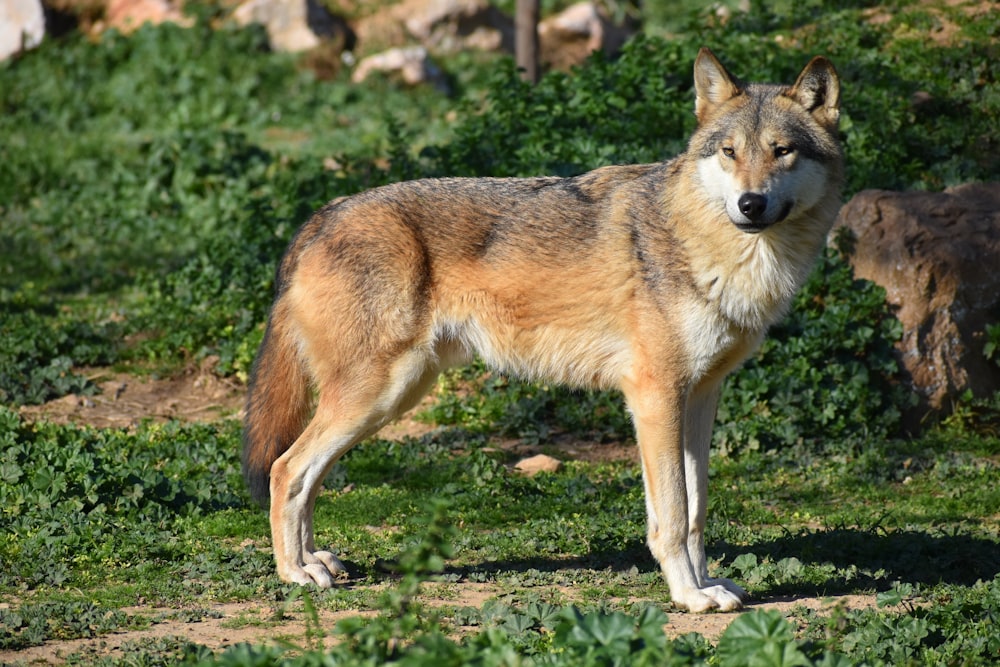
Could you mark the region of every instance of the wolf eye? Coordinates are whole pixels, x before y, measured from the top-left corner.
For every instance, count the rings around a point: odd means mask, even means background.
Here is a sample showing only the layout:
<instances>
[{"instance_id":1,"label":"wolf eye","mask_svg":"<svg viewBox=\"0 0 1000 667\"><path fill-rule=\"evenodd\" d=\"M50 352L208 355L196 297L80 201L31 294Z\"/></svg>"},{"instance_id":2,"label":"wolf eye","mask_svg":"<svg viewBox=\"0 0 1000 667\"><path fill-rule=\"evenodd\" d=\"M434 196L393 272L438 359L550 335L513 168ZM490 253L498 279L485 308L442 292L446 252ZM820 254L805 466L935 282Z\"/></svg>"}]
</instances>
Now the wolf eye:
<instances>
[{"instance_id":1,"label":"wolf eye","mask_svg":"<svg viewBox=\"0 0 1000 667\"><path fill-rule=\"evenodd\" d=\"M774 155L779 158L786 156L792 153L794 149L788 146L778 146L774 148Z\"/></svg>"},{"instance_id":2,"label":"wolf eye","mask_svg":"<svg viewBox=\"0 0 1000 667\"><path fill-rule=\"evenodd\" d=\"M735 159L736 155L736 152L734 148L729 146L725 146L722 148L722 152L727 158Z\"/></svg>"}]
</instances>

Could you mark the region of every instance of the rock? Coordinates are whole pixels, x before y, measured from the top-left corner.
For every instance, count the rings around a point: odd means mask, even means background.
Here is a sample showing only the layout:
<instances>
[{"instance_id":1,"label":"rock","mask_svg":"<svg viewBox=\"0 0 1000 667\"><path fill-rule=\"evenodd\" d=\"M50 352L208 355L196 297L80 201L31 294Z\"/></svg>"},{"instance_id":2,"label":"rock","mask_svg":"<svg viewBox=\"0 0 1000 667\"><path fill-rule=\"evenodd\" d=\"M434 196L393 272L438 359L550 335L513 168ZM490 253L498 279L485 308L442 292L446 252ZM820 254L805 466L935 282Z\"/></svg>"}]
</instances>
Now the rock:
<instances>
[{"instance_id":1,"label":"rock","mask_svg":"<svg viewBox=\"0 0 1000 667\"><path fill-rule=\"evenodd\" d=\"M911 428L929 410L948 410L959 395L969 389L976 395L986 395L1000 388L1000 366L984 357L985 327L1000 321L1000 183L962 185L940 193L871 191L861 192L842 208L835 227L848 229L848 258L857 277L870 280L883 287L905 331L897 347L901 364L913 388L923 400L918 412L907 416Z\"/></svg>"},{"instance_id":2,"label":"rock","mask_svg":"<svg viewBox=\"0 0 1000 667\"><path fill-rule=\"evenodd\" d=\"M426 49L420 46L405 48L396 48L365 58L360 61L352 74L352 82L357 83L363 82L372 72L380 72L390 75L397 75L409 86L427 83L447 92L448 85L446 78L441 70L432 62Z\"/></svg>"},{"instance_id":3,"label":"rock","mask_svg":"<svg viewBox=\"0 0 1000 667\"><path fill-rule=\"evenodd\" d=\"M601 50L611 53L618 51L632 32L628 29L613 24L603 9L593 2L580 2L569 7L562 12L541 21L538 28L542 62L556 69L568 69L572 66L582 64L593 51Z\"/></svg>"},{"instance_id":4,"label":"rock","mask_svg":"<svg viewBox=\"0 0 1000 667\"><path fill-rule=\"evenodd\" d=\"M548 472L553 473L558 471L562 465L560 461L552 457L543 454L539 454L519 461L515 466L515 469L527 475L532 476L542 472Z\"/></svg>"},{"instance_id":5,"label":"rock","mask_svg":"<svg viewBox=\"0 0 1000 667\"><path fill-rule=\"evenodd\" d=\"M183 15L179 5L175 5L167 0L109 0L105 12L104 28L114 28L124 33L134 31L146 23L158 24L166 22L171 22L190 27L193 23L191 18Z\"/></svg>"},{"instance_id":6,"label":"rock","mask_svg":"<svg viewBox=\"0 0 1000 667\"><path fill-rule=\"evenodd\" d=\"M408 32L429 48L450 52L471 48L486 50L497 50L512 45L513 21L486 0L421 0L414 3L403 3L410 6L405 23Z\"/></svg>"},{"instance_id":7,"label":"rock","mask_svg":"<svg viewBox=\"0 0 1000 667\"><path fill-rule=\"evenodd\" d=\"M360 21L356 27L359 43L387 46L399 46L415 39L429 50L442 53L451 53L466 49L513 51L513 40L514 30L513 19L504 14L487 0L405 0L401 3Z\"/></svg>"},{"instance_id":8,"label":"rock","mask_svg":"<svg viewBox=\"0 0 1000 667\"><path fill-rule=\"evenodd\" d=\"M33 48L40 44L45 34L45 18L43 8L40 0L0 0L0 62L25 50Z\"/></svg>"},{"instance_id":9,"label":"rock","mask_svg":"<svg viewBox=\"0 0 1000 667\"><path fill-rule=\"evenodd\" d=\"M313 49L326 42L335 42L350 48L354 38L352 31L342 19L331 14L316 0L248 0L237 7L232 16L241 25L259 23L265 26L272 51L298 52Z\"/></svg>"},{"instance_id":10,"label":"rock","mask_svg":"<svg viewBox=\"0 0 1000 667\"><path fill-rule=\"evenodd\" d=\"M514 19L498 10L489 0L405 0L399 4L361 20L356 27L359 43L363 45L399 46L416 41L433 53L450 53L470 49L514 53ZM592 51L600 49L610 52L617 51L631 34L630 30L612 23L603 9L593 2L581 2L541 22L538 27L542 62L551 66L564 69L583 62Z\"/></svg>"}]
</instances>

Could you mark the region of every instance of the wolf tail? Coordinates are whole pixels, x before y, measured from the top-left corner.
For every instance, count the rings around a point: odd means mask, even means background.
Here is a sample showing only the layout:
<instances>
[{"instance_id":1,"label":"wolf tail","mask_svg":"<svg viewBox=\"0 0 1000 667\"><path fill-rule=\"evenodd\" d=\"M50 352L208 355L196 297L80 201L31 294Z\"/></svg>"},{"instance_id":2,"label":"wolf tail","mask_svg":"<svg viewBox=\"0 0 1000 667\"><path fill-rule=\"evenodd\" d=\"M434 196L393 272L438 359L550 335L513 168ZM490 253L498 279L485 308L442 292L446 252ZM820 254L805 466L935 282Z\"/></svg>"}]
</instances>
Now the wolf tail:
<instances>
[{"instance_id":1,"label":"wolf tail","mask_svg":"<svg viewBox=\"0 0 1000 667\"><path fill-rule=\"evenodd\" d=\"M304 429L311 410L311 394L309 378L293 334L290 328L286 311L279 298L273 307L261 346L254 364L249 384L243 433L242 471L253 499L265 507L270 495L270 472L273 464L295 441Z\"/></svg>"}]
</instances>

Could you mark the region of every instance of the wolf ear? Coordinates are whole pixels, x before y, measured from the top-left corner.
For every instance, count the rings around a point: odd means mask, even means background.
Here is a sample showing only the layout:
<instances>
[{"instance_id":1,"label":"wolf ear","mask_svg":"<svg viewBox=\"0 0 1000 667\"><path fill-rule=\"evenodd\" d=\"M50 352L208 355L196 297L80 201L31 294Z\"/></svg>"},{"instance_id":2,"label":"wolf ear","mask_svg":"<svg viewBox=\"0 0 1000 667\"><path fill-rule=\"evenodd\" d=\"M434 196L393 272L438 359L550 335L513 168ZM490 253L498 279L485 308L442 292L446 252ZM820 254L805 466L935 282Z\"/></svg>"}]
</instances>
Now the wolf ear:
<instances>
[{"instance_id":1,"label":"wolf ear","mask_svg":"<svg viewBox=\"0 0 1000 667\"><path fill-rule=\"evenodd\" d=\"M786 95L797 101L811 113L820 123L831 126L836 126L839 116L840 92L839 78L833 65L826 57L818 56L813 58L800 74L796 82Z\"/></svg>"},{"instance_id":2,"label":"wolf ear","mask_svg":"<svg viewBox=\"0 0 1000 667\"><path fill-rule=\"evenodd\" d=\"M708 48L702 47L699 52L694 65L694 83L696 95L695 112L699 122L704 122L711 112L713 108L740 94L743 88L743 83L729 73L721 63Z\"/></svg>"}]
</instances>

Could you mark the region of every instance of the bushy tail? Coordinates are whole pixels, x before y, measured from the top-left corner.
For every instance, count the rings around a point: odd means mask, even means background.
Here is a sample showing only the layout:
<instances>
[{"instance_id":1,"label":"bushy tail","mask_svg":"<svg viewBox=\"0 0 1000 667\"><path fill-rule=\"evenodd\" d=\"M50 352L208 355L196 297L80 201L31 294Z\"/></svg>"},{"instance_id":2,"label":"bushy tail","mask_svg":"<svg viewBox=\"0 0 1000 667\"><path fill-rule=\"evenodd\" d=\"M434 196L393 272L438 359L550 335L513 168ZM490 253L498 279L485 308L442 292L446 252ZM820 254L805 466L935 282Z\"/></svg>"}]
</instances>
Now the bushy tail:
<instances>
[{"instance_id":1,"label":"bushy tail","mask_svg":"<svg viewBox=\"0 0 1000 667\"><path fill-rule=\"evenodd\" d=\"M242 470L253 499L265 507L269 500L269 481L272 464L292 445L304 429L311 410L311 395L308 377L293 336L288 329L287 316L279 300L274 306L261 347L255 361L249 384L243 434Z\"/></svg>"}]
</instances>

